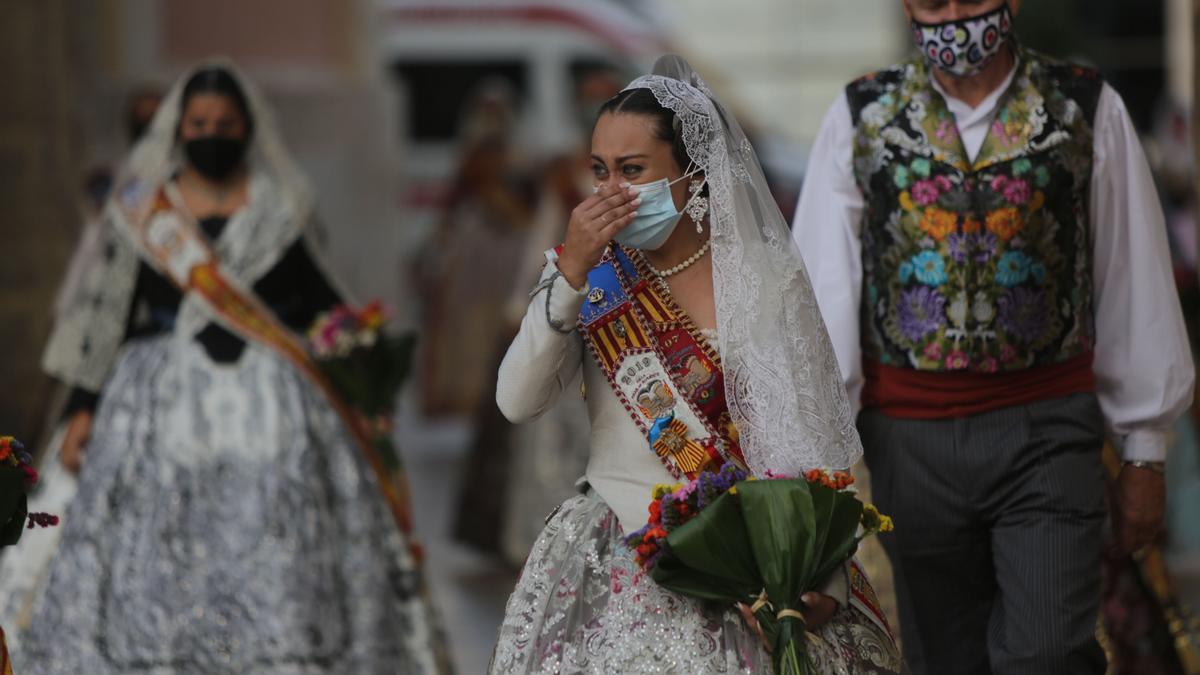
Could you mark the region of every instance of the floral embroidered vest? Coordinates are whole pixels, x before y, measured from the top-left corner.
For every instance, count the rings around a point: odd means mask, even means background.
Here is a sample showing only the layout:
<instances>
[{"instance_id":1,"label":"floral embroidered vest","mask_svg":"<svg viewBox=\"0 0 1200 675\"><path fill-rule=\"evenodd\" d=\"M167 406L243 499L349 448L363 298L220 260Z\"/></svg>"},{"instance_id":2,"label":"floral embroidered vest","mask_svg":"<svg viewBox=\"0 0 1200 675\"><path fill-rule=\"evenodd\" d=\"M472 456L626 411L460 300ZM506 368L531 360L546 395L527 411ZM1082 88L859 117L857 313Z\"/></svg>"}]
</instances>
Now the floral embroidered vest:
<instances>
[{"instance_id":1,"label":"floral embroidered vest","mask_svg":"<svg viewBox=\"0 0 1200 675\"><path fill-rule=\"evenodd\" d=\"M1002 95L993 124L974 162L968 159L951 113L932 83L920 57L853 82L846 88L855 127L854 172L866 203L861 227L864 288L861 316L865 359L890 366L933 372L1011 372L1063 362L1091 351L1093 342L1091 240L1088 210L1093 151L1092 121L1103 82L1094 71L1052 60L1018 46L1019 66L1009 89Z\"/></svg>"}]
</instances>

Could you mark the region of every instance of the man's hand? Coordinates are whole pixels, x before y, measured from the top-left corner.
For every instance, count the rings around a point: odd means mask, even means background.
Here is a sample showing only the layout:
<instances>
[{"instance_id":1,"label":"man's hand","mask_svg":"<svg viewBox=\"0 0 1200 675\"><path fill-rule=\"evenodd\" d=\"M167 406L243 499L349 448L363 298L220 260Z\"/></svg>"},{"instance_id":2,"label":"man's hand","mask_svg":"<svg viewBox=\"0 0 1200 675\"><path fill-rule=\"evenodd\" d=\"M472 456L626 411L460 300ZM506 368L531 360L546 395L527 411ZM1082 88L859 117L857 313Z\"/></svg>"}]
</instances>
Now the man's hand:
<instances>
[{"instance_id":1,"label":"man's hand","mask_svg":"<svg viewBox=\"0 0 1200 675\"><path fill-rule=\"evenodd\" d=\"M1112 518L1116 545L1125 553L1133 553L1153 542L1157 537L1162 527L1165 508L1165 479L1161 473L1148 468L1124 465L1119 473L1113 491Z\"/></svg>"},{"instance_id":2,"label":"man's hand","mask_svg":"<svg viewBox=\"0 0 1200 675\"><path fill-rule=\"evenodd\" d=\"M837 612L839 605L838 601L832 597L814 592L810 592L803 595L801 599L804 605L802 612L808 630L813 631L828 623ZM751 629L762 641L767 651L771 651L772 647L768 642L757 619L751 611L749 606L739 603L737 606L747 624Z\"/></svg>"}]
</instances>

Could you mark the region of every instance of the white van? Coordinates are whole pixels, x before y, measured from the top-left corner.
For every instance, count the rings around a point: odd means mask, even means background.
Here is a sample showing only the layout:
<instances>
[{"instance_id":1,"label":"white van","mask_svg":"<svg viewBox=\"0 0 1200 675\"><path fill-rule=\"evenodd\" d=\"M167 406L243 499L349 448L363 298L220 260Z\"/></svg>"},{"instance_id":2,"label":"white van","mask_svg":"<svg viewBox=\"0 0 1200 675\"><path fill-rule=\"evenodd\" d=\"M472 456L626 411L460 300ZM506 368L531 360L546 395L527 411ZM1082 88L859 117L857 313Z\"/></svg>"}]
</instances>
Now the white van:
<instances>
[{"instance_id":1,"label":"white van","mask_svg":"<svg viewBox=\"0 0 1200 675\"><path fill-rule=\"evenodd\" d=\"M580 127L575 100L578 77L597 68L609 68L628 75L644 72L656 56L667 51L663 23L652 0L566 0L535 2L508 0L380 0L378 11L383 58L400 91L405 181L400 198L410 236L421 238L428 233L442 207L456 167L458 127L464 103L482 83L499 79L508 83L517 96L519 108L518 145L530 160L564 149L568 139L578 138Z\"/></svg>"}]
</instances>

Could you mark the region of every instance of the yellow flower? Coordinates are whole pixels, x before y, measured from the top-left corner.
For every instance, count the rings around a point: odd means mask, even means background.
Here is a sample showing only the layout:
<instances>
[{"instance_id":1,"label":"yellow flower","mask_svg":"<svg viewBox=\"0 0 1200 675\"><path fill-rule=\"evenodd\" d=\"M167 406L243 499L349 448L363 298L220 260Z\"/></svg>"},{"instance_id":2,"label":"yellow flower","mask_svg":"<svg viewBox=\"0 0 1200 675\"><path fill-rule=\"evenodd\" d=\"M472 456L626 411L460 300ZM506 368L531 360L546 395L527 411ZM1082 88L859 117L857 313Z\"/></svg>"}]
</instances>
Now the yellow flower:
<instances>
[{"instance_id":1,"label":"yellow flower","mask_svg":"<svg viewBox=\"0 0 1200 675\"><path fill-rule=\"evenodd\" d=\"M861 518L861 523L864 530L869 533L878 532L889 532L894 530L894 524L891 517L881 514L873 504L865 504Z\"/></svg>"},{"instance_id":2,"label":"yellow flower","mask_svg":"<svg viewBox=\"0 0 1200 675\"><path fill-rule=\"evenodd\" d=\"M926 232L936 240L941 241L956 229L958 217L956 213L935 207L930 207L925 210L919 226L921 230Z\"/></svg>"},{"instance_id":3,"label":"yellow flower","mask_svg":"<svg viewBox=\"0 0 1200 675\"><path fill-rule=\"evenodd\" d=\"M737 495L738 493L736 486L734 486L729 488L728 493L733 495Z\"/></svg>"},{"instance_id":4,"label":"yellow flower","mask_svg":"<svg viewBox=\"0 0 1200 675\"><path fill-rule=\"evenodd\" d=\"M668 494L675 492L682 487L682 484L668 485L670 484L656 484L652 491L652 499L657 500Z\"/></svg>"},{"instance_id":5,"label":"yellow flower","mask_svg":"<svg viewBox=\"0 0 1200 675\"><path fill-rule=\"evenodd\" d=\"M899 196L899 202L902 208L906 211L911 211L915 209L915 205L912 200L909 191L905 190Z\"/></svg>"},{"instance_id":6,"label":"yellow flower","mask_svg":"<svg viewBox=\"0 0 1200 675\"><path fill-rule=\"evenodd\" d=\"M1004 207L989 213L986 219L986 228L1003 241L1007 241L1020 232L1024 224L1020 214L1015 207Z\"/></svg>"},{"instance_id":7,"label":"yellow flower","mask_svg":"<svg viewBox=\"0 0 1200 675\"><path fill-rule=\"evenodd\" d=\"M1039 190L1034 193L1028 204L1028 210L1031 212L1035 212L1041 209L1045 202L1045 194Z\"/></svg>"}]
</instances>

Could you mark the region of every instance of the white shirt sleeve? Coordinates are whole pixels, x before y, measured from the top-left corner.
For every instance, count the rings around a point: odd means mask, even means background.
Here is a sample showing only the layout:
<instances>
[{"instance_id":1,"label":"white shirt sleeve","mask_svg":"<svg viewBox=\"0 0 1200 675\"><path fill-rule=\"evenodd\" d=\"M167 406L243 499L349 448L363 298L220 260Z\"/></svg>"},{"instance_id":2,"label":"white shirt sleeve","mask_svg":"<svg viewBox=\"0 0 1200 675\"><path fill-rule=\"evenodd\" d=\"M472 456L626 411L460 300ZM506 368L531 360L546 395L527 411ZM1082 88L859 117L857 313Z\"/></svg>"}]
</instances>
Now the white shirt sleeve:
<instances>
[{"instance_id":1,"label":"white shirt sleeve","mask_svg":"<svg viewBox=\"0 0 1200 675\"><path fill-rule=\"evenodd\" d=\"M575 379L582 362L582 339L575 327L580 310L588 291L587 284L582 290L576 291L557 270L555 253L548 251L546 264L536 291L532 296L518 334L509 348L500 367L496 394L498 407L508 420L514 423L523 423L535 419L553 406L566 386ZM554 321L560 328L551 327L550 321ZM568 334L560 331L572 329Z\"/></svg>"},{"instance_id":2,"label":"white shirt sleeve","mask_svg":"<svg viewBox=\"0 0 1200 675\"><path fill-rule=\"evenodd\" d=\"M1192 401L1195 371L1172 272L1164 218L1150 170L1135 130L1120 96L1106 84L1099 98L1094 128L1094 162L1090 200L1094 255L1094 309L1096 325L1095 370L1098 396L1110 433L1126 460L1164 461L1166 454L1166 432Z\"/></svg>"},{"instance_id":3,"label":"white shirt sleeve","mask_svg":"<svg viewBox=\"0 0 1200 675\"><path fill-rule=\"evenodd\" d=\"M843 93L831 106L822 123L808 162L808 167L794 219L792 235L804 261L845 382L853 410L858 412L863 381L859 318L862 282L860 220L865 203L853 173L853 126L847 96Z\"/></svg>"}]
</instances>

